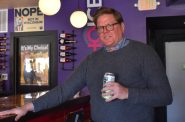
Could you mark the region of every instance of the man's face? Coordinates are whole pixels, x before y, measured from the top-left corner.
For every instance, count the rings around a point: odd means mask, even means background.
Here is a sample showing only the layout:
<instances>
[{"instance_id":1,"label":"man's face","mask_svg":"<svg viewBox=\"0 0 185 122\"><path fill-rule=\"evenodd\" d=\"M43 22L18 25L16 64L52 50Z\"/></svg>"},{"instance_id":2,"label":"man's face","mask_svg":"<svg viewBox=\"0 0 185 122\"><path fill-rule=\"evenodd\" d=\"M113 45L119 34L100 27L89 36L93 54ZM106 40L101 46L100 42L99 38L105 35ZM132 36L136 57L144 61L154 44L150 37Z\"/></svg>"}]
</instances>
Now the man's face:
<instances>
[{"instance_id":1,"label":"man's face","mask_svg":"<svg viewBox=\"0 0 185 122\"><path fill-rule=\"evenodd\" d=\"M97 20L97 30L99 34L100 41L107 47L111 47L116 45L123 37L124 28L124 24L123 23L119 23L117 22L112 14L104 14L100 16Z\"/></svg>"}]
</instances>

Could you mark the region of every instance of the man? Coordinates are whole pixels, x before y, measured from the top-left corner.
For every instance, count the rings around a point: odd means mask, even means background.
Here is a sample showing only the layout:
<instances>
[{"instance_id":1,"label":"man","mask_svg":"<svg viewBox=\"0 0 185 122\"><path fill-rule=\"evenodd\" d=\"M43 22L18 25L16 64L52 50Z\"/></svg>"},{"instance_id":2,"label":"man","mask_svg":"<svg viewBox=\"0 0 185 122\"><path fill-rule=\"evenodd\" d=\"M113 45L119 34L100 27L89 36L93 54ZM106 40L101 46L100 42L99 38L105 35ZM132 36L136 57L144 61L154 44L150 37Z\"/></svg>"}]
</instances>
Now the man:
<instances>
[{"instance_id":1,"label":"man","mask_svg":"<svg viewBox=\"0 0 185 122\"><path fill-rule=\"evenodd\" d=\"M64 84L53 89L45 95L32 102L27 104L21 108L13 109L5 113L16 113L17 115L16 120L27 113L29 111L38 111L52 107L62 103L71 97L82 88L87 85L91 98L90 102L91 106L91 114L93 121L98 122L154 122L154 107L167 105L172 102L172 95L170 86L166 75L165 70L159 58L152 48L146 45L139 42L127 39L124 34L125 28L124 22L122 18L120 13L115 10L110 8L106 8L102 7L95 13L94 17L94 21L101 41L105 47L92 54L87 57L73 73L68 80L64 82ZM103 85L103 77L106 72L110 72L115 74L116 78L115 82L110 82ZM105 99L102 97L108 95L112 95L109 99ZM111 92L106 92L108 90Z\"/></svg>"}]
</instances>

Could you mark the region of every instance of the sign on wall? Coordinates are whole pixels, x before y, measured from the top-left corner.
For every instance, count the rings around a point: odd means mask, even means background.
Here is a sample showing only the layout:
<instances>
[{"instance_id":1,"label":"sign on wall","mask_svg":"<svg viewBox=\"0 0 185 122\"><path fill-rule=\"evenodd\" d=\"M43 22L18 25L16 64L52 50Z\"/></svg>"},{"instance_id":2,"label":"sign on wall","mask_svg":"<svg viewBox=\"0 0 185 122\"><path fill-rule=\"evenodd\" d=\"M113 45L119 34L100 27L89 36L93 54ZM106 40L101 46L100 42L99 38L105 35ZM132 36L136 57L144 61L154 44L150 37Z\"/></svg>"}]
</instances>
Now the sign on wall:
<instances>
[{"instance_id":1,"label":"sign on wall","mask_svg":"<svg viewBox=\"0 0 185 122\"><path fill-rule=\"evenodd\" d=\"M4 33L8 32L8 9L0 9L0 33Z\"/></svg>"},{"instance_id":2,"label":"sign on wall","mask_svg":"<svg viewBox=\"0 0 185 122\"><path fill-rule=\"evenodd\" d=\"M160 5L160 2L158 2L155 0L138 0L138 3L134 4L135 7L138 7L139 12L140 11L153 10L157 9L157 6Z\"/></svg>"},{"instance_id":3,"label":"sign on wall","mask_svg":"<svg viewBox=\"0 0 185 122\"><path fill-rule=\"evenodd\" d=\"M40 11L39 7L25 7L27 8L23 7L25 8L15 8L14 11L14 32L22 32L39 31L44 31L44 14Z\"/></svg>"},{"instance_id":4,"label":"sign on wall","mask_svg":"<svg viewBox=\"0 0 185 122\"><path fill-rule=\"evenodd\" d=\"M92 49L93 52L98 50L98 49L102 47L102 45L96 32L96 28L94 22L93 23L93 18L92 14L93 15L95 11L96 10L101 7L102 7L103 0L96 1L88 0L87 1L87 10L86 14L87 12L88 21L87 26L84 28L83 33L83 38L85 42L86 43L88 48Z\"/></svg>"}]
</instances>

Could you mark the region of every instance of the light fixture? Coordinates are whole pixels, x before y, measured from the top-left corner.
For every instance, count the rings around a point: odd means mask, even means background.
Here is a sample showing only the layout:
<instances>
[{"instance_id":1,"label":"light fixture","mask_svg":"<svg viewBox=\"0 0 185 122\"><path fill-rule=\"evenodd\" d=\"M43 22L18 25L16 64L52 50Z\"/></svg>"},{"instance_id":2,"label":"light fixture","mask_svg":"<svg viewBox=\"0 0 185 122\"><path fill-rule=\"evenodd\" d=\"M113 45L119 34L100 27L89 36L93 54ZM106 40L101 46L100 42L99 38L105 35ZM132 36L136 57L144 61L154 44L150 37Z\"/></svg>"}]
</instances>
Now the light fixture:
<instances>
[{"instance_id":1,"label":"light fixture","mask_svg":"<svg viewBox=\"0 0 185 122\"><path fill-rule=\"evenodd\" d=\"M80 11L79 4L79 0L78 1L78 10L74 11L71 15L70 17L70 21L73 27L74 26L76 28L81 28L85 26L87 22L88 18L87 20L87 16L86 13L81 10Z\"/></svg>"},{"instance_id":2,"label":"light fixture","mask_svg":"<svg viewBox=\"0 0 185 122\"><path fill-rule=\"evenodd\" d=\"M75 11L71 14L70 19L71 24L75 27L77 28L81 28L85 26L87 22L87 15L85 14L86 13L80 10L76 10L78 11Z\"/></svg>"},{"instance_id":3,"label":"light fixture","mask_svg":"<svg viewBox=\"0 0 185 122\"><path fill-rule=\"evenodd\" d=\"M134 4L135 7L138 7L138 10L141 11L149 10L153 10L157 9L157 6L160 5L160 2L158 2L155 0L138 0L138 3Z\"/></svg>"},{"instance_id":4,"label":"light fixture","mask_svg":"<svg viewBox=\"0 0 185 122\"><path fill-rule=\"evenodd\" d=\"M39 7L43 14L47 15L51 16L49 15L54 15L60 10L61 4L60 0L39 0Z\"/></svg>"}]
</instances>

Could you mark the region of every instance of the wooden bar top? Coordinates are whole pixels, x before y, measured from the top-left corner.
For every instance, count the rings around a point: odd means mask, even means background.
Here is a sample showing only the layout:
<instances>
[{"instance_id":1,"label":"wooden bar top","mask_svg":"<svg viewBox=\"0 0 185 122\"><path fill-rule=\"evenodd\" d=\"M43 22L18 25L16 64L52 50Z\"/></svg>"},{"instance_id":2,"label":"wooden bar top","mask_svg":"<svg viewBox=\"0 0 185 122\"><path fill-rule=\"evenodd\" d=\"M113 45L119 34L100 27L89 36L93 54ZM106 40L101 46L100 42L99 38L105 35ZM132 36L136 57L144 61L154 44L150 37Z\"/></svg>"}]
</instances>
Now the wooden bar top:
<instances>
[{"instance_id":1,"label":"wooden bar top","mask_svg":"<svg viewBox=\"0 0 185 122\"><path fill-rule=\"evenodd\" d=\"M15 95L10 96L0 97L0 111L6 110L17 107L23 106L25 103L30 102L39 97L45 94L47 91L42 91L44 92L38 92L25 94Z\"/></svg>"},{"instance_id":2,"label":"wooden bar top","mask_svg":"<svg viewBox=\"0 0 185 122\"><path fill-rule=\"evenodd\" d=\"M33 112L29 112L25 117L21 118L21 121L27 122L27 121L37 117L47 115L49 113L59 111L66 111L62 113L68 114L72 111L75 111L84 107L84 106L88 107L88 119L90 115L89 111L89 101L90 97L88 96L82 96L77 98L76 98L68 100L68 101L56 107L49 109L34 113ZM42 95L46 93L47 92L36 92L38 93L33 93L18 95L4 97L0 97L0 111L8 110L9 109L22 106L28 102L30 102L34 100ZM0 122L2 121L5 122L13 122L15 117L15 115L9 115L1 117L0 118ZM31 122L30 120L29 122Z\"/></svg>"}]
</instances>

